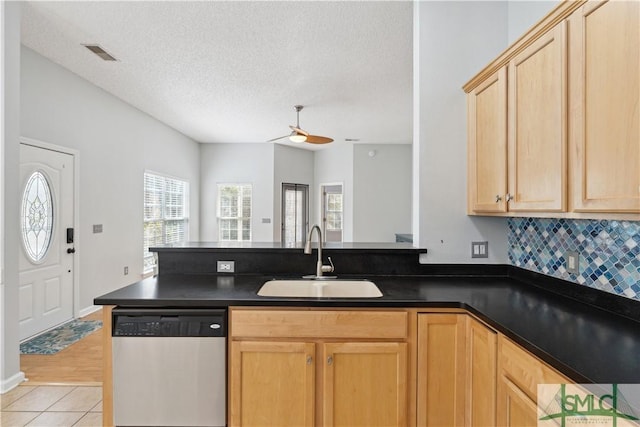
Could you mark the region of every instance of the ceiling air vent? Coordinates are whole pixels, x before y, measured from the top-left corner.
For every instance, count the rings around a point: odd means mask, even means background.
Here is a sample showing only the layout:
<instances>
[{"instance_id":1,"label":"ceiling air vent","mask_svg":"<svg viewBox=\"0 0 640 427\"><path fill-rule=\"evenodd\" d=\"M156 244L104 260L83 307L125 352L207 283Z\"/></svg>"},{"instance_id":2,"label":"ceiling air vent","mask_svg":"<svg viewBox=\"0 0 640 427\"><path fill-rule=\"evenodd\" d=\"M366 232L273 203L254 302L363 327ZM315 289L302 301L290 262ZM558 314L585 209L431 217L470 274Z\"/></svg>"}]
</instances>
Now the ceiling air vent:
<instances>
[{"instance_id":1,"label":"ceiling air vent","mask_svg":"<svg viewBox=\"0 0 640 427\"><path fill-rule=\"evenodd\" d=\"M103 48L98 45L94 44L83 44L85 47L105 61L117 61L115 57L106 52Z\"/></svg>"}]
</instances>

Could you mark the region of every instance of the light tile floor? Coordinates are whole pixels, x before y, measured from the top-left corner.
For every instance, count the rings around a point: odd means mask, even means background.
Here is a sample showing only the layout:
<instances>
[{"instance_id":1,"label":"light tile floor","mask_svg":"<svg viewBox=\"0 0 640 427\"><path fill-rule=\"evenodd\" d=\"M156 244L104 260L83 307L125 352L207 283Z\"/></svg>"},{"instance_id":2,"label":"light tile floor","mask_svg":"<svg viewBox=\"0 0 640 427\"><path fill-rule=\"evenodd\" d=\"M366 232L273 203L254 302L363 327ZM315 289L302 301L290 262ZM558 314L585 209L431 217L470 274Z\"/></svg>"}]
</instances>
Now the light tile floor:
<instances>
[{"instance_id":1,"label":"light tile floor","mask_svg":"<svg viewBox=\"0 0 640 427\"><path fill-rule=\"evenodd\" d=\"M70 427L74 426L97 427L102 426L102 390L100 386L79 386L49 385L33 386L26 383L5 394L0 395L0 427Z\"/></svg>"}]
</instances>

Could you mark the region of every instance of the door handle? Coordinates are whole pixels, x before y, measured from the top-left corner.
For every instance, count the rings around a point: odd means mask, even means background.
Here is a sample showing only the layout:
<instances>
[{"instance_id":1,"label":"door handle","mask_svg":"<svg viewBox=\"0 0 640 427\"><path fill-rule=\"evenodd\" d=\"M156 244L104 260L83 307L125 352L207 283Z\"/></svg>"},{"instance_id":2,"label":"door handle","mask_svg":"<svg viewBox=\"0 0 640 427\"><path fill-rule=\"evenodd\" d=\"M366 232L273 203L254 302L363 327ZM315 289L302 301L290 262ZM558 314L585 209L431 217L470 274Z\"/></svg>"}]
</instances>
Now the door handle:
<instances>
[{"instance_id":1,"label":"door handle","mask_svg":"<svg viewBox=\"0 0 640 427\"><path fill-rule=\"evenodd\" d=\"M68 254L74 254L75 252L75 248L68 248L67 251Z\"/></svg>"}]
</instances>

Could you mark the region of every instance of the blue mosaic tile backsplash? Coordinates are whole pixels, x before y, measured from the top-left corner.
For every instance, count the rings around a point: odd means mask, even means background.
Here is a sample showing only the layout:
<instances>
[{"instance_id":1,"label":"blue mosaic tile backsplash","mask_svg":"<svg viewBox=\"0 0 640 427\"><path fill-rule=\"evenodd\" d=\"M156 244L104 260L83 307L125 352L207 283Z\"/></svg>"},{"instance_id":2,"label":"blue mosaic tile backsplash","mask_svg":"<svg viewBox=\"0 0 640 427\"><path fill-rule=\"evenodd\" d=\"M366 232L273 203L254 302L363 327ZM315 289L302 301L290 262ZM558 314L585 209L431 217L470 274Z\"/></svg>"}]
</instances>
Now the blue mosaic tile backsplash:
<instances>
[{"instance_id":1,"label":"blue mosaic tile backsplash","mask_svg":"<svg viewBox=\"0 0 640 427\"><path fill-rule=\"evenodd\" d=\"M634 221L555 219L532 218L510 218L508 222L509 232L508 237L509 247L508 256L511 264L520 267L630 298L640 300L640 222ZM565 267L565 255L567 251L576 251L580 255L579 274L570 274Z\"/></svg>"}]
</instances>

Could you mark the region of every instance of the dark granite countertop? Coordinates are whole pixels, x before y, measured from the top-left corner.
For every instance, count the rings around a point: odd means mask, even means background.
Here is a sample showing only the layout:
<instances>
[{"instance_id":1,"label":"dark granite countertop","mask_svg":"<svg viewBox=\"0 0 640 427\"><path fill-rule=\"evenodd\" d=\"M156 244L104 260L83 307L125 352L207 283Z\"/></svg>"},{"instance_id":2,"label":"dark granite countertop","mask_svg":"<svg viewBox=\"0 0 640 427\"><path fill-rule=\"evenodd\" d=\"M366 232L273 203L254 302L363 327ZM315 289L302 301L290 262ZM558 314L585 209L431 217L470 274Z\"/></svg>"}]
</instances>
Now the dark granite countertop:
<instances>
[{"instance_id":1,"label":"dark granite countertop","mask_svg":"<svg viewBox=\"0 0 640 427\"><path fill-rule=\"evenodd\" d=\"M372 276L366 277L376 283L383 293L383 297L370 299L292 298L259 297L256 292L264 282L275 277L260 275L161 274L96 298L94 304L136 307L203 307L252 306L288 306L376 308L392 307L451 308L466 309L547 362L576 382L617 383L640 383L640 323L637 318L631 319L537 286L522 279L504 276L491 277L401 276ZM640 303L633 301L622 301L627 314L640 309ZM595 298L605 301L610 297L600 291Z\"/></svg>"},{"instance_id":2,"label":"dark granite countertop","mask_svg":"<svg viewBox=\"0 0 640 427\"><path fill-rule=\"evenodd\" d=\"M150 252L173 252L177 251L184 252L212 252L221 251L229 253L238 252L249 252L253 253L266 252L272 253L276 252L283 253L292 252L301 253L304 247L302 243L292 244L277 242L209 242L189 241L148 248ZM427 253L427 249L416 248L409 242L342 242L338 243L326 242L322 244L324 250L346 252L350 251L385 252L391 251L409 253ZM313 242L312 247L316 248L317 244Z\"/></svg>"}]
</instances>

